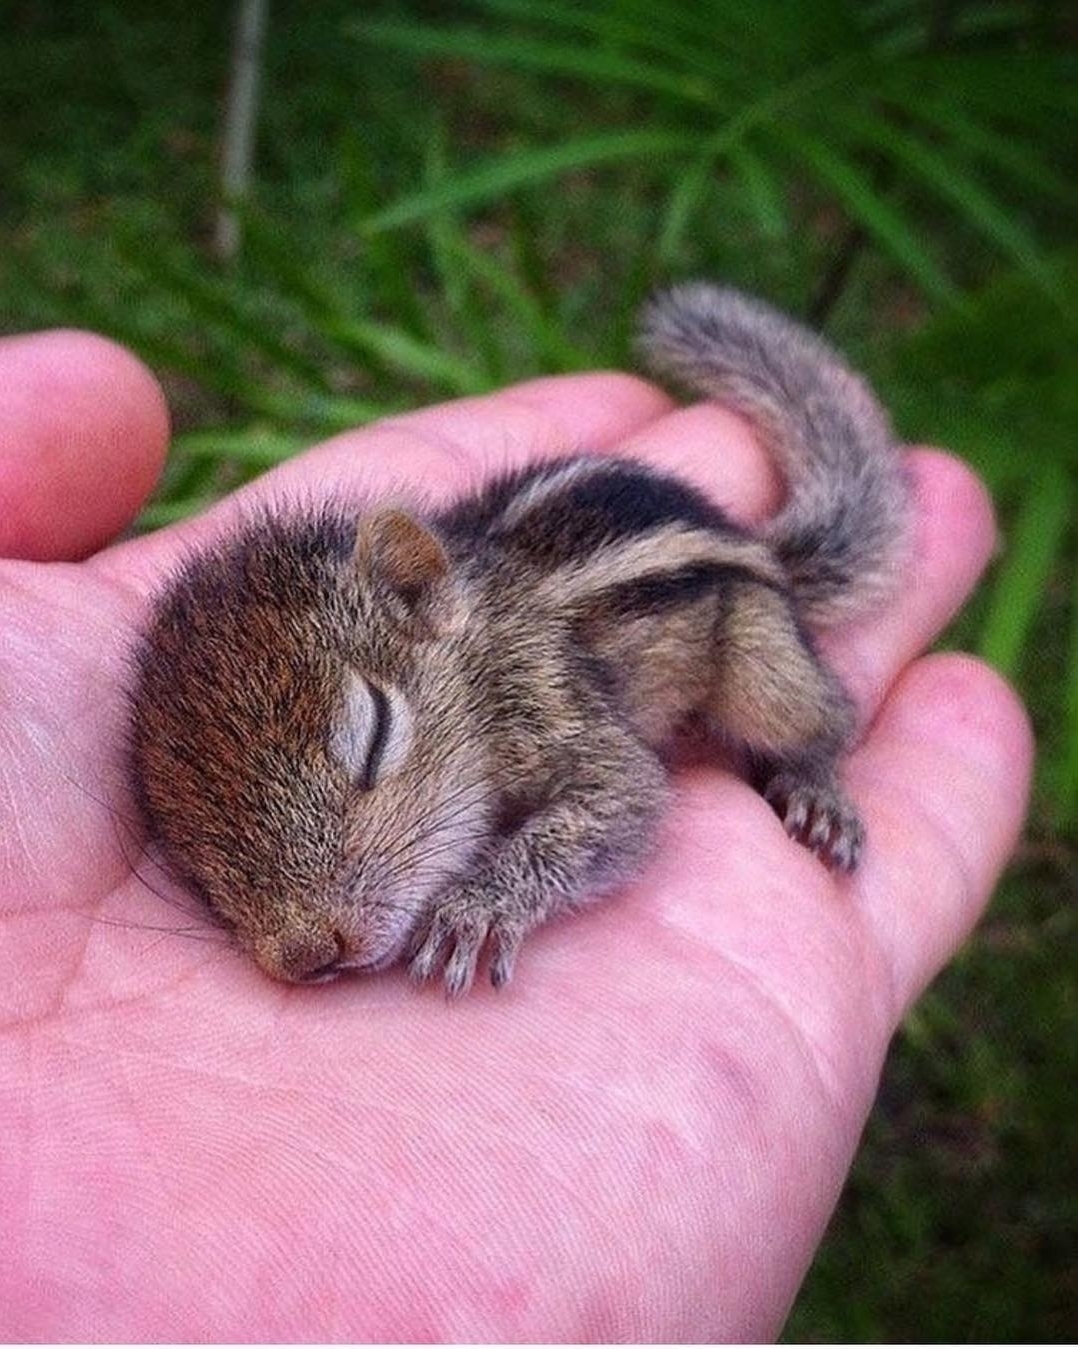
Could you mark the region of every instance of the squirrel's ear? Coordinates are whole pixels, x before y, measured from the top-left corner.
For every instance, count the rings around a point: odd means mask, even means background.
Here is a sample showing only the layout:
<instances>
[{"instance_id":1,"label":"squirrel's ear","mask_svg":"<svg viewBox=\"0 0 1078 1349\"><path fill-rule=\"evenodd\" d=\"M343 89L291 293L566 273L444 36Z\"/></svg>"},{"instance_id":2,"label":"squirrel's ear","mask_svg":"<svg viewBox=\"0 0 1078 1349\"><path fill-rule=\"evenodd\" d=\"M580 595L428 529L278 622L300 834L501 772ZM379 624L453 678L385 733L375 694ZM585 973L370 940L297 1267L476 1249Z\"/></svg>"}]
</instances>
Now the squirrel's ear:
<instances>
[{"instance_id":1,"label":"squirrel's ear","mask_svg":"<svg viewBox=\"0 0 1078 1349\"><path fill-rule=\"evenodd\" d=\"M412 611L419 608L449 571L449 561L441 542L428 530L401 510L384 509L363 517L358 526L354 555L356 564L391 588Z\"/></svg>"}]
</instances>

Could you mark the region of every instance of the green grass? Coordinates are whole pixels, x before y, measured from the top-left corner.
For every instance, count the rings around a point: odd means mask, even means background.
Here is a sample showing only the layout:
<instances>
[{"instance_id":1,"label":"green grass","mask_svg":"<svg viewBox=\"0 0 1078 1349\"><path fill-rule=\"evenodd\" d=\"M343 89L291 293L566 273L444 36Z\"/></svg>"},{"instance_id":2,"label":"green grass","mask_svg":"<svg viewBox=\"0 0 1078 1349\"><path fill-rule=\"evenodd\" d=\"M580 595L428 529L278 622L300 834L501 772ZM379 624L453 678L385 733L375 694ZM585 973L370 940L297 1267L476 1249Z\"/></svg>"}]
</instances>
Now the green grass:
<instances>
[{"instance_id":1,"label":"green grass","mask_svg":"<svg viewBox=\"0 0 1078 1349\"><path fill-rule=\"evenodd\" d=\"M163 377L177 421L176 450L144 528L179 518L319 437L399 409L544 372L627 364L632 311L654 281L691 274L723 276L817 321L875 377L907 437L953 445L986 476L999 506L1009 547L948 641L979 650L1017 683L1033 712L1041 753L1028 838L979 935L916 1009L898 1039L849 1189L787 1329L788 1339L1065 1339L1075 1320L1072 1104L1078 1024L1073 981L1078 857L1078 611L1074 496L1078 447L1078 255L1073 251L1075 61L1056 36L1063 8L1049 3L717 0L706 15L691 1L458 0L451 4L274 1L254 200L244 213L244 252L226 269L210 256L220 91L226 78L230 16L211 6L114 2L92 6L23 6L13 14L3 89L0 306L11 330L58 322L91 325L131 343Z\"/></svg>"}]
</instances>

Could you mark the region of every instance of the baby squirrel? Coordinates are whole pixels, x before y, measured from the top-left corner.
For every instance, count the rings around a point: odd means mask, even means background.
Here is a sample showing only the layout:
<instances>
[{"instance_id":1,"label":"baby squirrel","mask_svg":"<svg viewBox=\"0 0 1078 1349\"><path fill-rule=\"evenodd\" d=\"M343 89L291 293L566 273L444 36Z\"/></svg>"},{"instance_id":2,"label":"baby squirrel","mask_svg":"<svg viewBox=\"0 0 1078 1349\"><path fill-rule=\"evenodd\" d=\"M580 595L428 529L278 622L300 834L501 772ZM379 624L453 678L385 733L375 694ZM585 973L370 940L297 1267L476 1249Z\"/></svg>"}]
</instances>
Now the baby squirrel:
<instances>
[{"instance_id":1,"label":"baby squirrel","mask_svg":"<svg viewBox=\"0 0 1078 1349\"><path fill-rule=\"evenodd\" d=\"M806 634L883 596L900 560L906 533L907 489L888 420L868 388L818 337L765 304L728 289L690 283L661 295L644 308L638 346L650 371L693 395L718 399L748 417L786 473L789 501L765 528L749 534L691 485L627 459L579 454L505 474L443 512L425 517L388 506L357 517L342 503L253 520L239 535L187 561L160 598L136 656L132 749L136 795L171 861L269 976L307 984L408 959L417 979L440 973L453 995L469 988L484 948L495 987L508 982L525 935L549 917L616 888L635 873L650 850L668 787L659 751L691 713L748 751L762 790L792 836L837 870L856 866L865 832L835 773L855 729L851 701Z\"/></svg>"}]
</instances>

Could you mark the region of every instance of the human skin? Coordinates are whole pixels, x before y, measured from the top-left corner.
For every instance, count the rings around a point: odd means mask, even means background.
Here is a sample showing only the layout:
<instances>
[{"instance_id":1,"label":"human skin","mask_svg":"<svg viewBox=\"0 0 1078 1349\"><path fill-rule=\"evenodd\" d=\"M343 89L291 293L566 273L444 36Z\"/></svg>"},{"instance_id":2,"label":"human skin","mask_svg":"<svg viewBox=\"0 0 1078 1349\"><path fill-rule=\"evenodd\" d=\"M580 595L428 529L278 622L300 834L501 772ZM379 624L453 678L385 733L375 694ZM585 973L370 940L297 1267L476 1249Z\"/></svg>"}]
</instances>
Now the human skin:
<instances>
[{"instance_id":1,"label":"human skin","mask_svg":"<svg viewBox=\"0 0 1078 1349\"><path fill-rule=\"evenodd\" d=\"M969 593L995 544L989 500L965 467L939 452L910 452L918 505L914 559L895 603L827 640L827 652L857 698L867 731L844 773L867 822L868 850L856 875L838 879L787 837L768 806L733 774L700 762L681 771L658 851L639 884L528 939L514 984L499 993L481 983L458 1004L396 972L313 987L276 985L214 935L194 904L143 851L123 768L127 658L151 596L187 548L232 527L245 503L329 492L393 492L411 482L438 501L495 467L580 446L623 451L682 473L747 521L773 510L780 489L745 425L712 404L677 410L653 387L622 374L550 378L420 412L337 438L292 461L195 522L103 549L78 564L0 561L0 1334L5 1340L714 1341L776 1336L839 1196L898 1020L975 924L1021 825L1032 753L1026 716L997 676L966 655L920 655ZM127 352L89 334L57 333L0 341L0 549L6 559L79 559L133 516L162 462L168 423L154 380Z\"/></svg>"}]
</instances>

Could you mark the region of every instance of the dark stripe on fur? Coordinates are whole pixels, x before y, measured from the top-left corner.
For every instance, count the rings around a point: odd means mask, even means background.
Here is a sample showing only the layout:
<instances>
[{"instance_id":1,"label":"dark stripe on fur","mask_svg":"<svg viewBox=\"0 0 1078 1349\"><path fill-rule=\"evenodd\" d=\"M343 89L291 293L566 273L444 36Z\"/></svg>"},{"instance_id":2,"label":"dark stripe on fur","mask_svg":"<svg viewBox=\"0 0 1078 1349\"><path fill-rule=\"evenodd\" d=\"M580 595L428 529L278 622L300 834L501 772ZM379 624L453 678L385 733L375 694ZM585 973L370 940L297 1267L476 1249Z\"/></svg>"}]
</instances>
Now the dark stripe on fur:
<instances>
[{"instance_id":1,"label":"dark stripe on fur","mask_svg":"<svg viewBox=\"0 0 1078 1349\"><path fill-rule=\"evenodd\" d=\"M909 492L887 415L868 386L821 337L765 303L726 288L698 283L679 286L655 297L643 311L637 346L651 372L693 395L714 398L748 417L783 469L789 487L785 506L761 531L785 567L801 611L815 623L835 622L891 590L905 551Z\"/></svg>"},{"instance_id":2,"label":"dark stripe on fur","mask_svg":"<svg viewBox=\"0 0 1078 1349\"><path fill-rule=\"evenodd\" d=\"M623 618L656 614L696 601L723 586L746 582L778 589L749 569L732 564L712 563L696 563L664 573L656 573L617 584L597 592L594 598L594 610L610 617Z\"/></svg>"},{"instance_id":3,"label":"dark stripe on fur","mask_svg":"<svg viewBox=\"0 0 1078 1349\"><path fill-rule=\"evenodd\" d=\"M478 492L459 501L437 516L434 521L435 527L451 542L459 541L474 551L474 542L486 535L521 491L533 482L546 476L553 466L549 464L538 464L495 477Z\"/></svg>"},{"instance_id":4,"label":"dark stripe on fur","mask_svg":"<svg viewBox=\"0 0 1078 1349\"><path fill-rule=\"evenodd\" d=\"M532 484L561 471L580 460L569 460L497 481L479 497L455 507L437 522L451 536L474 528L481 519L488 541L548 568L594 555L601 548L673 523L743 536L722 512L691 486L628 461L596 459L597 470L561 484L510 524L503 524L503 515Z\"/></svg>"}]
</instances>

